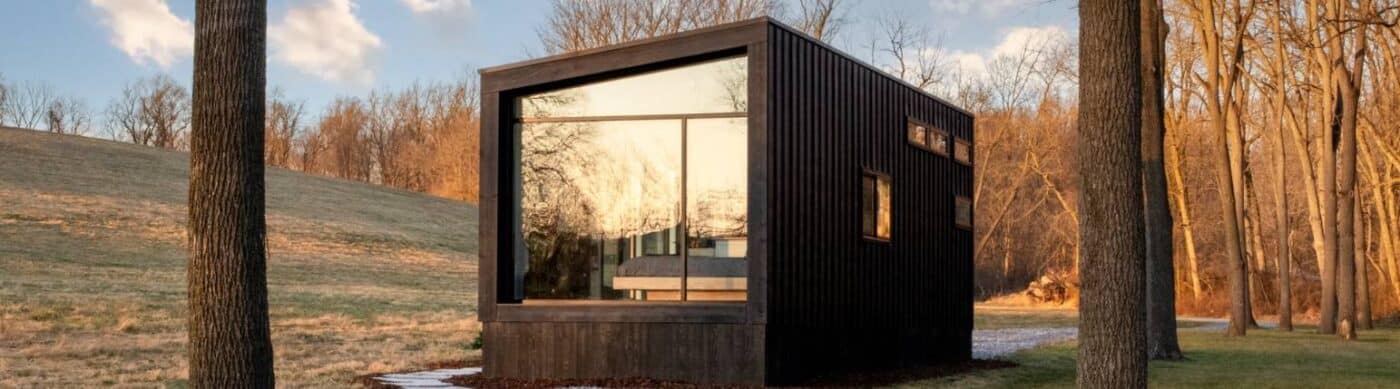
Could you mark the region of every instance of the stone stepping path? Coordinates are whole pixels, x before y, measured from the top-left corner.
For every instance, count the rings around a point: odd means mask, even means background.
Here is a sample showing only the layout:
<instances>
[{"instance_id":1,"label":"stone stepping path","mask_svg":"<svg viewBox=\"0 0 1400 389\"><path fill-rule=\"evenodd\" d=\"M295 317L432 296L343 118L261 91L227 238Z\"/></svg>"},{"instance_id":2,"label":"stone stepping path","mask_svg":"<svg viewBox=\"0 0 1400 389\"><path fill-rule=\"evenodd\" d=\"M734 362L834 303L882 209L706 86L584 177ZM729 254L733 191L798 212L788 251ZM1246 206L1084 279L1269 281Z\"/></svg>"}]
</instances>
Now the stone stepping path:
<instances>
[{"instance_id":1,"label":"stone stepping path","mask_svg":"<svg viewBox=\"0 0 1400 389\"><path fill-rule=\"evenodd\" d=\"M418 372L387 374L373 378L382 383L396 386L407 389L426 388L463 388L443 381L451 377L478 374L483 370L479 367L469 367L454 369L442 369Z\"/></svg>"}]
</instances>

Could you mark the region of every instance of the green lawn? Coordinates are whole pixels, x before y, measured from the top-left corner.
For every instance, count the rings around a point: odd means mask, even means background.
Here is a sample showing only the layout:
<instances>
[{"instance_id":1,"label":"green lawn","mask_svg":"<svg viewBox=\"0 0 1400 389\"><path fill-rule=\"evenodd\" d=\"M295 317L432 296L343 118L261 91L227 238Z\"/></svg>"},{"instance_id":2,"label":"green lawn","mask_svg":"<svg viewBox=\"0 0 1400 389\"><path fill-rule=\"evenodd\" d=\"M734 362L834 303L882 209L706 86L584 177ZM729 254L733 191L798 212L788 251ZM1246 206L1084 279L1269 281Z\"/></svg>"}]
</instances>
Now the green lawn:
<instances>
[{"instance_id":1,"label":"green lawn","mask_svg":"<svg viewBox=\"0 0 1400 389\"><path fill-rule=\"evenodd\" d=\"M1155 362L1151 363L1150 382L1153 388L1309 388L1332 387L1359 388L1400 388L1400 329L1390 328L1362 332L1358 341L1346 343L1333 336L1318 335L1310 327L1289 333L1273 330L1253 330L1244 338L1226 338L1221 331L1184 330L1180 332L1181 344L1189 360L1178 362ZM1076 344L1072 341L1020 352L1009 359L1022 366L940 379L907 383L907 387L1012 388L1053 388L1074 386Z\"/></svg>"}]
</instances>

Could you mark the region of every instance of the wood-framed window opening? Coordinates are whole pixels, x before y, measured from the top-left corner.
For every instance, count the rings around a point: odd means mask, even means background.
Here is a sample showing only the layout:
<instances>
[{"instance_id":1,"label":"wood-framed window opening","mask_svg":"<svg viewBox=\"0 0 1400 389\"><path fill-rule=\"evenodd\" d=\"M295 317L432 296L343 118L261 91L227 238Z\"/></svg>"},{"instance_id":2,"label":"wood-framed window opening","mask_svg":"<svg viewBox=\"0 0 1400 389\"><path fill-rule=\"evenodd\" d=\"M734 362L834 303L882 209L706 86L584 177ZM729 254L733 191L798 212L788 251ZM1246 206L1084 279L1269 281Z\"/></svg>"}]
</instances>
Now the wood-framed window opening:
<instances>
[{"instance_id":1,"label":"wood-framed window opening","mask_svg":"<svg viewBox=\"0 0 1400 389\"><path fill-rule=\"evenodd\" d=\"M972 166L972 144L966 140L958 137L954 142L954 150L953 152L954 160L963 165Z\"/></svg>"},{"instance_id":2,"label":"wood-framed window opening","mask_svg":"<svg viewBox=\"0 0 1400 389\"><path fill-rule=\"evenodd\" d=\"M973 228L973 216L972 203L971 199L965 196L957 196L955 203L955 224L958 228L971 231Z\"/></svg>"},{"instance_id":3,"label":"wood-framed window opening","mask_svg":"<svg viewBox=\"0 0 1400 389\"><path fill-rule=\"evenodd\" d=\"M862 237L867 240L882 242L887 242L891 240L892 220L892 182L889 175L866 169L862 174L862 202L861 209Z\"/></svg>"}]
</instances>

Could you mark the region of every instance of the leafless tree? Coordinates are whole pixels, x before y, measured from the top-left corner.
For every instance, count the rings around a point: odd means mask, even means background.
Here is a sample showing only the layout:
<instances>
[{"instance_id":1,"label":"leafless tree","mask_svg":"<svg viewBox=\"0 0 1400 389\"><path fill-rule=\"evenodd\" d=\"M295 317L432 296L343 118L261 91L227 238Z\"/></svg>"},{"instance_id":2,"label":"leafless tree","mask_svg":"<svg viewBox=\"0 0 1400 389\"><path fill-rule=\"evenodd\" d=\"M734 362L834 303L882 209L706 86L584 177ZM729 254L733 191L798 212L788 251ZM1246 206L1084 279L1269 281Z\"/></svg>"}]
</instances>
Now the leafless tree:
<instances>
[{"instance_id":1,"label":"leafless tree","mask_svg":"<svg viewBox=\"0 0 1400 389\"><path fill-rule=\"evenodd\" d=\"M280 88L273 88L267 100L265 131L265 161L268 165L291 169L296 160L293 156L295 152L295 140L300 136L304 106L304 102L293 102L286 99Z\"/></svg>"},{"instance_id":2,"label":"leafless tree","mask_svg":"<svg viewBox=\"0 0 1400 389\"><path fill-rule=\"evenodd\" d=\"M31 129L37 129L39 125L46 123L48 109L55 99L55 95L51 86L45 83L26 81L27 82L13 84L7 88L6 97L3 104L0 108L4 112L0 115L12 125L16 127Z\"/></svg>"},{"instance_id":3,"label":"leafless tree","mask_svg":"<svg viewBox=\"0 0 1400 389\"><path fill-rule=\"evenodd\" d=\"M940 41L930 39L928 28L913 22L902 13L890 11L877 22L881 35L876 44L876 51L888 58L884 60L876 59L876 63L886 63L885 70L895 76L908 82L921 89L928 90L945 82L948 76L950 63Z\"/></svg>"},{"instance_id":4,"label":"leafless tree","mask_svg":"<svg viewBox=\"0 0 1400 389\"><path fill-rule=\"evenodd\" d=\"M61 134L86 135L91 125L91 119L87 106L83 101L73 97L53 99L46 112L46 121L48 131Z\"/></svg>"},{"instance_id":5,"label":"leafless tree","mask_svg":"<svg viewBox=\"0 0 1400 389\"><path fill-rule=\"evenodd\" d=\"M791 20L795 27L824 42L831 42L848 22L845 15L847 11L842 0L797 0L798 13Z\"/></svg>"},{"instance_id":6,"label":"leafless tree","mask_svg":"<svg viewBox=\"0 0 1400 389\"><path fill-rule=\"evenodd\" d=\"M8 96L9 86L6 84L3 73L0 73L0 126L4 126L7 122L7 114L6 109Z\"/></svg>"},{"instance_id":7,"label":"leafless tree","mask_svg":"<svg viewBox=\"0 0 1400 389\"><path fill-rule=\"evenodd\" d=\"M132 143L174 149L184 148L185 142L184 138L190 123L190 96L188 91L166 75L158 75L150 78L142 79L127 84L123 89L121 95L115 98L109 103L106 114L108 130L114 138L122 138Z\"/></svg>"},{"instance_id":8,"label":"leafless tree","mask_svg":"<svg viewBox=\"0 0 1400 389\"><path fill-rule=\"evenodd\" d=\"M770 14L775 10L776 2L768 0L585 0L573 1L555 0L550 18L538 33L546 52L552 54L576 51L732 22Z\"/></svg>"}]
</instances>

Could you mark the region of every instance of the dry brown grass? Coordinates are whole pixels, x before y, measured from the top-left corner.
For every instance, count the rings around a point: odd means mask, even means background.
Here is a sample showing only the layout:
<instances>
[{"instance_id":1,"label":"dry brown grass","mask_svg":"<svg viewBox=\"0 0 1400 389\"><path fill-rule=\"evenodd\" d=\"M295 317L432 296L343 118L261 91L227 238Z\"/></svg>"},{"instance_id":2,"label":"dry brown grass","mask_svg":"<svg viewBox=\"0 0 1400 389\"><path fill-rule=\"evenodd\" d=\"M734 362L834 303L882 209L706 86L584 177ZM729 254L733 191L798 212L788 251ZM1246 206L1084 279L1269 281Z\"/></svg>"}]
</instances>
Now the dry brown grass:
<instances>
[{"instance_id":1,"label":"dry brown grass","mask_svg":"<svg viewBox=\"0 0 1400 389\"><path fill-rule=\"evenodd\" d=\"M0 373L0 387L182 387L184 380L184 238L187 161L186 154L89 139L0 128ZM475 319L475 208L466 204L391 189L268 169L269 289L278 383L286 387L345 387L355 375L420 368L438 361L476 358L468 346L480 328Z\"/></svg>"}]
</instances>

